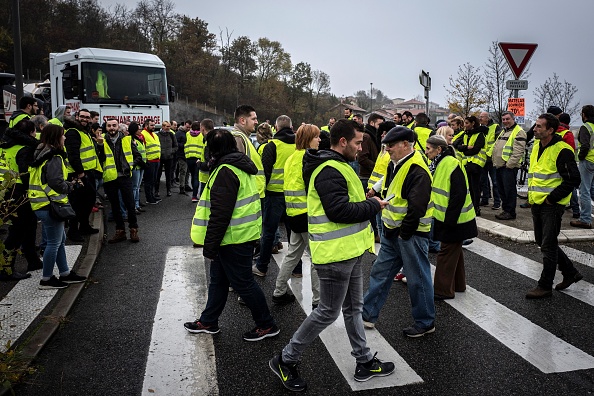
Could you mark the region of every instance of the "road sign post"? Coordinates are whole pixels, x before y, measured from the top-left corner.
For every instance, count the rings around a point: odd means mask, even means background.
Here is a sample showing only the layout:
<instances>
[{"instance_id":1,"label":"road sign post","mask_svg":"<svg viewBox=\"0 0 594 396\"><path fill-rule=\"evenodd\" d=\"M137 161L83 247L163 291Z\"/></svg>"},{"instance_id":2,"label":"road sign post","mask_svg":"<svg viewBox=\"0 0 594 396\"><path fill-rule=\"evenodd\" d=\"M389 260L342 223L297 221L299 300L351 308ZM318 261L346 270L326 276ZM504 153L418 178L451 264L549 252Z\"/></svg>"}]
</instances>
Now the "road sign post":
<instances>
[{"instance_id":1,"label":"road sign post","mask_svg":"<svg viewBox=\"0 0 594 396\"><path fill-rule=\"evenodd\" d=\"M426 100L426 107L425 112L428 116L429 114L429 92L431 89L431 78L428 72L423 71L422 69L419 75L419 80L421 85L425 88L424 93L424 97Z\"/></svg>"},{"instance_id":2,"label":"road sign post","mask_svg":"<svg viewBox=\"0 0 594 396\"><path fill-rule=\"evenodd\" d=\"M512 89L514 98L518 98L519 90L527 89L527 81L525 80L518 80L528 64L538 45L539 44L525 43L503 43L499 42L499 47L505 58L517 81L526 81L525 83L518 83L519 88L509 88L510 81L506 82L506 88ZM520 88L524 86L526 86L526 88Z\"/></svg>"}]
</instances>

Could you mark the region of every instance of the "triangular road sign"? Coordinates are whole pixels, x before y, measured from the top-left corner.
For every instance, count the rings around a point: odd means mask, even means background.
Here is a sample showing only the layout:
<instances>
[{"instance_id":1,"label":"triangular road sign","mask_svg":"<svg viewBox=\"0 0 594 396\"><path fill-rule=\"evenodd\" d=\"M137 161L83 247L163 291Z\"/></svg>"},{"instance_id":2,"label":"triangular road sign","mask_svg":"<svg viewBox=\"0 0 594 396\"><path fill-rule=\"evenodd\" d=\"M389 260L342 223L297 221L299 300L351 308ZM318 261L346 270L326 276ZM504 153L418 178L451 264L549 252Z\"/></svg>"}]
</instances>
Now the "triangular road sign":
<instances>
[{"instance_id":1,"label":"triangular road sign","mask_svg":"<svg viewBox=\"0 0 594 396\"><path fill-rule=\"evenodd\" d=\"M530 60L538 45L537 44L519 43L504 43L500 42L499 46L511 69L514 74L516 79L518 79L524 70Z\"/></svg>"}]
</instances>

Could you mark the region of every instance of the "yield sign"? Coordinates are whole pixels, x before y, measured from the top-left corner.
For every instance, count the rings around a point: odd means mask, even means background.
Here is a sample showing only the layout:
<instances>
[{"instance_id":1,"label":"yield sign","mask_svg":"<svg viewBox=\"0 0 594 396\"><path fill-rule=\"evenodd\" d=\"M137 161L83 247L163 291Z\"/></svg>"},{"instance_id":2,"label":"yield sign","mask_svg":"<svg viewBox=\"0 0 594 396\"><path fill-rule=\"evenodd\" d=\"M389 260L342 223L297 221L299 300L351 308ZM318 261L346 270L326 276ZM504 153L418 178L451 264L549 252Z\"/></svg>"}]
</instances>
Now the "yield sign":
<instances>
[{"instance_id":1,"label":"yield sign","mask_svg":"<svg viewBox=\"0 0 594 396\"><path fill-rule=\"evenodd\" d=\"M537 44L519 43L501 43L500 41L499 46L517 80L524 70L530 60L538 45Z\"/></svg>"}]
</instances>

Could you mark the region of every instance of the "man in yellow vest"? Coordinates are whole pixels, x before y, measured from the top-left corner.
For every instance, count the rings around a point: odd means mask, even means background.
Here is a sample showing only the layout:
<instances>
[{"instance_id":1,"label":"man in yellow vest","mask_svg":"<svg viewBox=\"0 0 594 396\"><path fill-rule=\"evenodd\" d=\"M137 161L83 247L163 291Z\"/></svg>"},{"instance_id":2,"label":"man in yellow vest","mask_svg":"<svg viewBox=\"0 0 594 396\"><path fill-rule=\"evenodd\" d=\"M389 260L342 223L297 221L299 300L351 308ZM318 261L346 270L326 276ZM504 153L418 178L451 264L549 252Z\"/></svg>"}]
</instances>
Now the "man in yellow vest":
<instances>
[{"instance_id":1,"label":"man in yellow vest","mask_svg":"<svg viewBox=\"0 0 594 396\"><path fill-rule=\"evenodd\" d=\"M187 163L187 168L190 175L191 184L193 189L191 198L193 203L196 203L200 200L198 199L201 188L198 175L198 164L203 153L205 143L204 142L204 137L202 123L197 121L191 123L191 129L186 134L186 141L184 147L184 151ZM211 124L211 129L214 129L214 124Z\"/></svg>"},{"instance_id":2,"label":"man in yellow vest","mask_svg":"<svg viewBox=\"0 0 594 396\"><path fill-rule=\"evenodd\" d=\"M515 121L515 115L511 112L507 111L502 114L502 121L504 128L495 142L492 155L493 164L496 168L497 187L501 198L503 212L495 217L500 220L511 220L516 218L517 188L517 174L523 159L526 143L526 133Z\"/></svg>"},{"instance_id":3,"label":"man in yellow vest","mask_svg":"<svg viewBox=\"0 0 594 396\"><path fill-rule=\"evenodd\" d=\"M344 109L344 118L348 120L352 120L354 116L351 109L347 107L347 108Z\"/></svg>"},{"instance_id":4,"label":"man in yellow vest","mask_svg":"<svg viewBox=\"0 0 594 396\"><path fill-rule=\"evenodd\" d=\"M531 153L528 184L528 201L531 207L535 238L543 256L543 270L537 286L526 294L527 299L538 299L552 296L552 287L557 266L563 275L563 280L555 286L555 290L563 290L583 278L563 251L558 245L558 237L561 226L561 220L565 207L569 203L572 191L580 182L580 174L576 164L573 150L556 132L560 122L555 116L547 112L537 118L534 133L536 141Z\"/></svg>"},{"instance_id":5,"label":"man in yellow vest","mask_svg":"<svg viewBox=\"0 0 594 396\"><path fill-rule=\"evenodd\" d=\"M395 370L392 362L383 362L376 358L367 345L361 314L363 300L362 255L373 247L373 235L369 219L389 203L376 197L366 198L360 180L347 162L354 160L361 149L363 133L355 130L355 123L341 118L331 129L331 149L305 152L303 174L307 192L309 243L312 261L320 279L320 303L305 320L279 355L269 361L270 368L280 379L285 388L294 391L304 391L308 384L300 377L297 366L305 350L323 330L334 322L342 310L347 334L353 350L351 354L357 360L354 377L356 381L367 381L373 377L390 375Z\"/></svg>"},{"instance_id":6,"label":"man in yellow vest","mask_svg":"<svg viewBox=\"0 0 594 396\"><path fill-rule=\"evenodd\" d=\"M252 161L244 154L238 153L233 135L226 130L218 129L208 134L207 139L211 175L197 205L191 229L191 237L195 245L203 246L203 255L211 261L207 303L199 318L192 322L186 322L183 327L190 333L215 334L219 332L218 319L226 304L230 286L238 293L251 312L256 328L243 334L244 341L257 341L278 335L280 331L271 315L264 295L251 273L253 245L261 233L261 211L259 195L255 181L255 176L258 170Z\"/></svg>"},{"instance_id":7,"label":"man in yellow vest","mask_svg":"<svg viewBox=\"0 0 594 396\"><path fill-rule=\"evenodd\" d=\"M155 195L155 187L158 182L158 171L160 163L161 148L160 147L160 141L158 137L154 132L155 127L155 123L153 119L146 119L143 125L143 129L141 133L145 140L145 144L147 160L147 167L144 176L145 194L147 203L153 205L158 204L161 200L161 198Z\"/></svg>"},{"instance_id":8,"label":"man in yellow vest","mask_svg":"<svg viewBox=\"0 0 594 396\"><path fill-rule=\"evenodd\" d=\"M391 164L386 175L368 192L368 196L373 196L384 189L380 186L387 186L387 200L391 195L390 204L382 211L383 231L381 238L381 249L371 271L369 288L364 296L363 317L366 328L374 328L380 312L387 299L391 285L396 274L403 268L407 278L408 289L412 307L413 325L404 329L403 333L409 337L416 338L435 331L435 311L433 289L430 265L428 258L429 235L433 209L431 198L432 176L421 153L414 149L415 135L413 131L403 126L397 126L388 132L382 142L390 156Z\"/></svg>"},{"instance_id":9,"label":"man in yellow vest","mask_svg":"<svg viewBox=\"0 0 594 396\"><path fill-rule=\"evenodd\" d=\"M273 244L276 232L280 222L286 211L284 196L284 166L287 160L295 151L295 134L292 129L292 121L287 115L281 115L276 120L275 124L278 132L269 141L265 147L262 154L262 164L266 180L266 195L264 200L263 213L263 224L262 237L260 243L260 254L253 268L253 273L258 276L262 277L266 275L272 252Z\"/></svg>"},{"instance_id":10,"label":"man in yellow vest","mask_svg":"<svg viewBox=\"0 0 594 396\"><path fill-rule=\"evenodd\" d=\"M581 177L581 183L579 189L579 195L580 217L578 220L572 220L570 224L574 227L592 229L592 206L591 202L594 197L594 105L586 105L582 107L581 115L583 123L578 133L578 144L579 150L577 155L579 162L579 170Z\"/></svg>"},{"instance_id":11,"label":"man in yellow vest","mask_svg":"<svg viewBox=\"0 0 594 396\"><path fill-rule=\"evenodd\" d=\"M82 181L82 186L73 190L68 196L70 204L76 213L76 218L69 221L68 238L74 242L84 242L83 235L98 234L99 230L91 227L89 220L92 209L96 201L96 173L103 172L100 163L104 161L104 155L103 150L97 150L97 144L103 140L103 135L95 136L90 130L91 115L88 109L81 109L78 113L78 122L70 117L64 117L65 141L65 147L67 154L67 163L68 179L72 181Z\"/></svg>"},{"instance_id":12,"label":"man in yellow vest","mask_svg":"<svg viewBox=\"0 0 594 396\"><path fill-rule=\"evenodd\" d=\"M127 212L131 242L139 242L137 217L133 193L132 178L132 169L134 165L146 166L141 156L132 140L131 136L124 136L119 130L119 123L115 118L111 118L106 121L106 131L105 142L101 145L104 150L106 159L103 165L103 188L110 202L114 220L116 224L116 233L109 241L110 244L127 240L124 221L120 203L120 195Z\"/></svg>"},{"instance_id":13,"label":"man in yellow vest","mask_svg":"<svg viewBox=\"0 0 594 396\"><path fill-rule=\"evenodd\" d=\"M413 129L415 121L415 120L411 112L409 111L404 111L402 114L402 125L405 126L410 129Z\"/></svg>"},{"instance_id":14,"label":"man in yellow vest","mask_svg":"<svg viewBox=\"0 0 594 396\"><path fill-rule=\"evenodd\" d=\"M488 132L486 138L486 144L485 148L487 156L486 163L482 170L480 182L481 184L481 197L480 206L488 206L491 193L491 183L493 186L493 203L492 210L499 210L501 206L501 201L498 190L496 176L496 169L493 165L492 154L494 144L502 129L500 125L494 122L488 112L482 111L479 116L479 120L480 124L488 128Z\"/></svg>"},{"instance_id":15,"label":"man in yellow vest","mask_svg":"<svg viewBox=\"0 0 594 396\"><path fill-rule=\"evenodd\" d=\"M415 119L415 125L412 129L416 133L417 139L415 145L415 149L420 151L424 153L426 145L426 142L430 135L434 134L434 132L429 126L430 118L424 113L419 113Z\"/></svg>"},{"instance_id":16,"label":"man in yellow vest","mask_svg":"<svg viewBox=\"0 0 594 396\"><path fill-rule=\"evenodd\" d=\"M24 119L29 119L33 116L37 114L38 110L38 104L36 99L32 97L28 96L23 96L19 101L19 110L15 111L10 118L8 127L11 128L15 126L18 122Z\"/></svg>"},{"instance_id":17,"label":"man in yellow vest","mask_svg":"<svg viewBox=\"0 0 594 396\"><path fill-rule=\"evenodd\" d=\"M336 123L336 118L332 116L329 120L327 125L320 128L320 137L321 141L320 142L319 149L330 149L330 130L335 123Z\"/></svg>"}]
</instances>

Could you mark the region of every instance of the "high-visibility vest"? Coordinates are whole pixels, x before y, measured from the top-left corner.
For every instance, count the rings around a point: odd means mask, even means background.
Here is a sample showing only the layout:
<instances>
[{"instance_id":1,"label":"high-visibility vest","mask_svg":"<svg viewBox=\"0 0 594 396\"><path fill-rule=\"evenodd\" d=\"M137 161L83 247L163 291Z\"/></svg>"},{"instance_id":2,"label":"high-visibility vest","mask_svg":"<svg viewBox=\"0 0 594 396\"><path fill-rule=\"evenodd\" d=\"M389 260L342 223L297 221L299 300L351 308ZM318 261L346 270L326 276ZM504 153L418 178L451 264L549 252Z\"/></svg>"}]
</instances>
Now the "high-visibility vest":
<instances>
[{"instance_id":1,"label":"high-visibility vest","mask_svg":"<svg viewBox=\"0 0 594 396\"><path fill-rule=\"evenodd\" d=\"M192 158L199 159L204 149L204 137L202 133L196 136L192 136L190 132L186 132L186 142L184 146L184 153L186 158Z\"/></svg>"},{"instance_id":2,"label":"high-visibility vest","mask_svg":"<svg viewBox=\"0 0 594 396\"><path fill-rule=\"evenodd\" d=\"M518 125L516 124L515 128L514 128L509 136L503 149L502 155L502 159L506 162L508 161L513 152L513 146L515 139L516 135L523 129ZM524 162L523 161L523 155L520 160L520 163Z\"/></svg>"},{"instance_id":3,"label":"high-visibility vest","mask_svg":"<svg viewBox=\"0 0 594 396\"><path fill-rule=\"evenodd\" d=\"M307 197L309 244L313 264L325 264L343 261L358 257L368 250L373 249L374 243L374 236L369 220L358 223L335 223L328 219L315 186L315 180L319 173L326 167L332 167L341 173L347 182L349 202L356 203L364 201L366 197L359 178L352 168L348 163L334 160L328 160L316 168L310 179Z\"/></svg>"},{"instance_id":4,"label":"high-visibility vest","mask_svg":"<svg viewBox=\"0 0 594 396\"><path fill-rule=\"evenodd\" d=\"M81 162L84 170L96 170L101 172L102 170L99 160L96 153L94 144L91 138L87 133L74 128L71 128L79 133L81 141L79 153ZM74 173L75 171L68 162L66 159L66 168L69 173Z\"/></svg>"},{"instance_id":5,"label":"high-visibility vest","mask_svg":"<svg viewBox=\"0 0 594 396\"><path fill-rule=\"evenodd\" d=\"M386 227L391 229L400 227L405 216L408 210L408 200L402 197L402 190L406 176L407 176L411 165L415 164L424 169L431 179L431 174L427 165L418 151L414 151L414 155L402 165L394 177L387 190L386 195L394 194L396 196L389 202L391 203L382 210L382 219L383 223ZM425 215L419 221L417 231L429 233L431 226L431 222L433 211L433 204L430 199Z\"/></svg>"},{"instance_id":6,"label":"high-visibility vest","mask_svg":"<svg viewBox=\"0 0 594 396\"><path fill-rule=\"evenodd\" d=\"M329 133L330 131L330 129L328 125L325 125L321 127L320 130L325 131Z\"/></svg>"},{"instance_id":7,"label":"high-visibility vest","mask_svg":"<svg viewBox=\"0 0 594 396\"><path fill-rule=\"evenodd\" d=\"M271 176L266 189L267 191L276 192L283 192L284 174L284 166L287 160L295 151L296 144L289 144L277 139L271 139L268 143L276 145L276 159L272 171Z\"/></svg>"},{"instance_id":8,"label":"high-visibility vest","mask_svg":"<svg viewBox=\"0 0 594 396\"><path fill-rule=\"evenodd\" d=\"M369 179L367 187L368 190L372 189L375 184L381 179L386 176L387 171L390 160L390 156L388 152L384 150L379 155L377 159L372 172Z\"/></svg>"},{"instance_id":9,"label":"high-visibility vest","mask_svg":"<svg viewBox=\"0 0 594 396\"><path fill-rule=\"evenodd\" d=\"M298 150L291 155L286 161L284 169L284 192L286 211L287 215L293 217L302 214L307 213L307 194L302 174L303 164L303 158L306 152L305 150Z\"/></svg>"},{"instance_id":10,"label":"high-visibility vest","mask_svg":"<svg viewBox=\"0 0 594 396\"><path fill-rule=\"evenodd\" d=\"M426 143L428 138L432 131L431 129L424 127L417 126L417 127L413 128L417 135L417 141L415 142L415 146L417 146L420 151L424 152L426 147Z\"/></svg>"},{"instance_id":11,"label":"high-visibility vest","mask_svg":"<svg viewBox=\"0 0 594 396\"><path fill-rule=\"evenodd\" d=\"M485 142L485 146L486 152L487 157L492 157L492 153L494 145L498 136L495 136L496 129L499 127L499 124L494 123L489 126L488 127L488 132L486 136Z\"/></svg>"},{"instance_id":12,"label":"high-visibility vest","mask_svg":"<svg viewBox=\"0 0 594 396\"><path fill-rule=\"evenodd\" d=\"M415 121L414 120L407 125L404 126L408 127L406 128L413 129Z\"/></svg>"},{"instance_id":13,"label":"high-visibility vest","mask_svg":"<svg viewBox=\"0 0 594 396\"><path fill-rule=\"evenodd\" d=\"M483 146L480 151L480 152L476 154L471 156L463 155L462 163L465 164L469 162L481 166L479 167L484 167L486 163L487 157L485 146ZM477 133L470 136L466 134L463 137L463 144L467 146L473 146L476 142L478 138L479 133Z\"/></svg>"},{"instance_id":14,"label":"high-visibility vest","mask_svg":"<svg viewBox=\"0 0 594 396\"><path fill-rule=\"evenodd\" d=\"M590 143L589 141L590 147L588 153L585 159L586 160L590 162L594 163L594 123L586 122L583 125L588 131L590 135ZM579 139L578 142L579 144Z\"/></svg>"},{"instance_id":15,"label":"high-visibility vest","mask_svg":"<svg viewBox=\"0 0 594 396\"><path fill-rule=\"evenodd\" d=\"M260 197L256 185L255 180L252 176L236 167L228 164L221 164L211 174L207 182L207 186L203 190L193 220L191 230L191 238L194 243L203 245L205 238L211 213L210 209L211 205L210 195L212 186L221 168L225 167L233 171L238 178L240 183L231 219L220 246L238 244L256 240L260 238L262 227Z\"/></svg>"},{"instance_id":16,"label":"high-visibility vest","mask_svg":"<svg viewBox=\"0 0 594 396\"><path fill-rule=\"evenodd\" d=\"M431 197L434 206L433 217L439 221L444 222L446 213L449 203L451 188L451 174L458 168L464 173L466 197L460 214L457 221L457 224L467 223L476 217L475 210L473 206L470 194L468 181L465 169L455 157L451 156L446 156L438 164L433 177ZM461 186L455 186L455 188L461 188Z\"/></svg>"},{"instance_id":17,"label":"high-visibility vest","mask_svg":"<svg viewBox=\"0 0 594 396\"><path fill-rule=\"evenodd\" d=\"M238 130L233 130L232 133L234 136L241 137L243 141L244 145L246 149L246 155L253 161L256 166L258 170L256 177L256 185L261 198L265 198L266 183L266 179L260 155L257 152L250 139L242 132Z\"/></svg>"},{"instance_id":18,"label":"high-visibility vest","mask_svg":"<svg viewBox=\"0 0 594 396\"><path fill-rule=\"evenodd\" d=\"M209 175L209 171L200 169L198 171L198 179L200 183L205 183L208 181ZM205 148L206 150L206 142L204 142L204 146L200 154L200 155L199 159L201 163L205 163L206 161L205 155L206 153Z\"/></svg>"},{"instance_id":19,"label":"high-visibility vest","mask_svg":"<svg viewBox=\"0 0 594 396\"><path fill-rule=\"evenodd\" d=\"M531 204L543 204L549 194L557 187L561 184L563 180L556 166L556 161L562 149L570 149L573 153L573 148L562 140L552 145L547 146L543 151L539 159L538 156L540 143L534 144L530 158L530 163L528 175L528 202ZM571 193L557 203L565 206L570 203Z\"/></svg>"},{"instance_id":20,"label":"high-visibility vest","mask_svg":"<svg viewBox=\"0 0 594 396\"><path fill-rule=\"evenodd\" d=\"M268 143L268 141L263 143L258 146L257 151L260 156L262 156L263 151L265 147Z\"/></svg>"},{"instance_id":21,"label":"high-visibility vest","mask_svg":"<svg viewBox=\"0 0 594 396\"><path fill-rule=\"evenodd\" d=\"M464 154L457 150L455 150L456 158L461 162L462 162L464 158ZM454 142L461 136L466 132L463 129L456 134L454 136L452 139L452 142Z\"/></svg>"},{"instance_id":22,"label":"high-visibility vest","mask_svg":"<svg viewBox=\"0 0 594 396\"><path fill-rule=\"evenodd\" d=\"M2 180L5 180L5 175L12 174L14 182L18 184L22 184L22 179L21 181L18 165L16 162L16 157L21 149L26 146L22 145L15 145L11 147L4 149L0 148L0 172L0 176L2 176ZM1 158L2 156L5 158Z\"/></svg>"},{"instance_id":23,"label":"high-visibility vest","mask_svg":"<svg viewBox=\"0 0 594 396\"><path fill-rule=\"evenodd\" d=\"M117 169L113 153L110 146L106 143L102 146L104 147L106 158L103 168L103 178L104 182L109 182L117 179ZM126 136L121 139L123 153L130 167L130 172L129 176L131 177L131 172L134 162L132 152L131 144L132 144L130 136Z\"/></svg>"},{"instance_id":24,"label":"high-visibility vest","mask_svg":"<svg viewBox=\"0 0 594 396\"><path fill-rule=\"evenodd\" d=\"M24 119L30 119L31 117L32 116L26 113L22 113L9 120L9 124L8 126L9 128L13 128L17 123Z\"/></svg>"},{"instance_id":25,"label":"high-visibility vest","mask_svg":"<svg viewBox=\"0 0 594 396\"><path fill-rule=\"evenodd\" d=\"M34 167L29 167L30 174L28 196L33 211L38 210L48 205L52 201L60 203L68 203L68 198L67 194L59 194L47 185L42 183L42 171L49 160L45 160L40 166ZM62 165L62 170L64 181L68 177L68 172L62 157L60 157Z\"/></svg>"},{"instance_id":26,"label":"high-visibility vest","mask_svg":"<svg viewBox=\"0 0 594 396\"><path fill-rule=\"evenodd\" d=\"M145 140L145 146L147 158L149 161L154 160L159 160L161 151L160 144L160 140L156 134L152 134L143 129L142 134Z\"/></svg>"},{"instance_id":27,"label":"high-visibility vest","mask_svg":"<svg viewBox=\"0 0 594 396\"><path fill-rule=\"evenodd\" d=\"M144 162L146 162L147 159L145 146L143 142L139 140L135 139L136 146L138 151L140 154L143 161ZM142 167L138 165L134 165L134 170L138 170L142 169Z\"/></svg>"}]
</instances>

